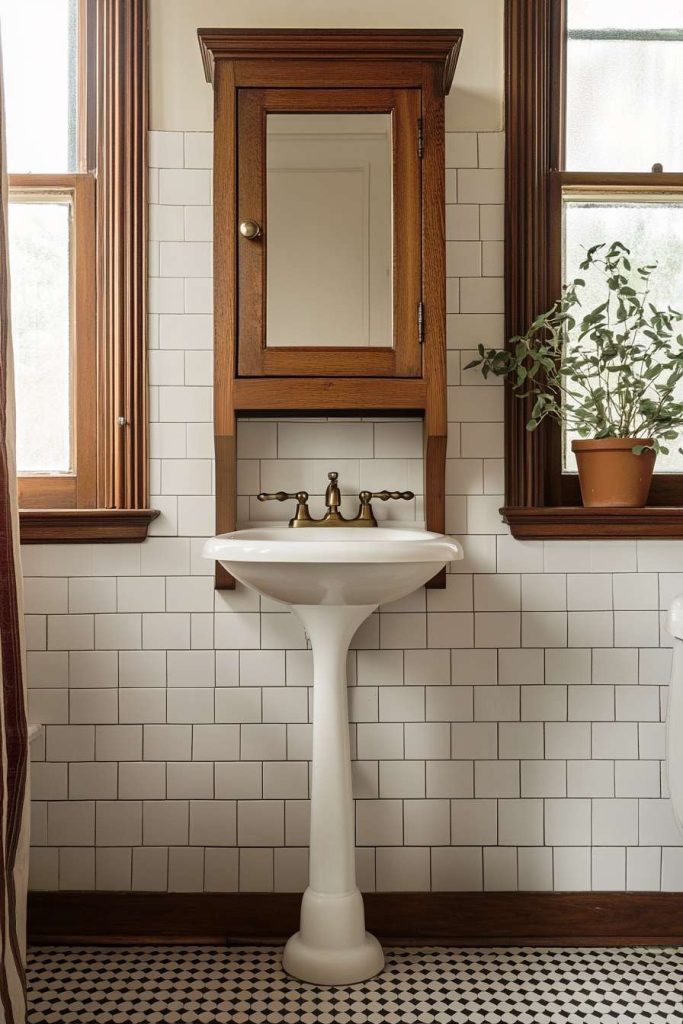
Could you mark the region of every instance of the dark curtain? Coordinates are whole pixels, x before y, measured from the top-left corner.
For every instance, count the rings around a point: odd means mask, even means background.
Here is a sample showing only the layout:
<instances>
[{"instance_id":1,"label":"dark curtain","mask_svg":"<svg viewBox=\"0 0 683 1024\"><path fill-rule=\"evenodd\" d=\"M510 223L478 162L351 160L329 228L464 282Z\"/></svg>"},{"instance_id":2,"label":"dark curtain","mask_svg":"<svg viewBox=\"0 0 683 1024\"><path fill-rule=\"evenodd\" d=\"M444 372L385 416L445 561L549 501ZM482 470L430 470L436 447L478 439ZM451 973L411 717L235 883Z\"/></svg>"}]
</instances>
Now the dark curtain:
<instances>
[{"instance_id":1,"label":"dark curtain","mask_svg":"<svg viewBox=\"0 0 683 1024\"><path fill-rule=\"evenodd\" d=\"M0 223L0 696L0 1018L7 1024L24 1024L26 1012L25 976L24 972L28 862L28 798L27 775L28 744L24 679L23 610L15 454L15 411L10 309L8 249L8 184L6 164L4 101L2 82L2 56L0 47L0 180L1 194Z\"/></svg>"}]
</instances>

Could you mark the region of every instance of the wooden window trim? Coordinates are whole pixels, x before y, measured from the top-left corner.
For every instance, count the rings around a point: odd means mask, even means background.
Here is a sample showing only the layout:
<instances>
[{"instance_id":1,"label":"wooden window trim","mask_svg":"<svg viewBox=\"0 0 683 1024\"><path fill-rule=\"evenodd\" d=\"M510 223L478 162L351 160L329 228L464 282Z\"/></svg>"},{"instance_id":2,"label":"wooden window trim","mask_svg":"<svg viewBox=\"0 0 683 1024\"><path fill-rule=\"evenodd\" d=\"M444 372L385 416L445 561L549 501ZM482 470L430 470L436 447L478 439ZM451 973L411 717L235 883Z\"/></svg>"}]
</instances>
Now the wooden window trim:
<instances>
[{"instance_id":1,"label":"wooden window trim","mask_svg":"<svg viewBox=\"0 0 683 1024\"><path fill-rule=\"evenodd\" d=\"M524 332L531 320L555 301L561 286L561 204L563 188L620 191L649 190L661 192L683 190L683 174L584 173L564 171L564 155L566 0L510 0L506 5L506 147L505 338ZM683 536L683 474L656 474L647 507L636 509L585 509L580 503L577 478L561 474L559 426L546 420L533 434L525 430L530 414L530 399L518 399L505 384L505 505L500 511L513 536L522 539L597 539Z\"/></svg>"},{"instance_id":2,"label":"wooden window trim","mask_svg":"<svg viewBox=\"0 0 683 1024\"><path fill-rule=\"evenodd\" d=\"M129 0L124 4L103 0L81 0L79 34L81 46L87 41L88 60L79 61L80 174L58 176L74 188L75 201L89 202L86 231L79 225L74 268L77 315L86 317L93 345L77 343L77 395L75 437L79 478L69 495L60 495L70 507L48 508L49 498L34 478L28 486L21 479L22 498L39 508L20 508L21 539L25 542L61 542L143 540L149 524L159 513L148 508L147 374L146 367L147 312L147 140L148 118L147 49L148 20L147 0ZM31 176L25 187L39 185L38 176Z\"/></svg>"}]
</instances>

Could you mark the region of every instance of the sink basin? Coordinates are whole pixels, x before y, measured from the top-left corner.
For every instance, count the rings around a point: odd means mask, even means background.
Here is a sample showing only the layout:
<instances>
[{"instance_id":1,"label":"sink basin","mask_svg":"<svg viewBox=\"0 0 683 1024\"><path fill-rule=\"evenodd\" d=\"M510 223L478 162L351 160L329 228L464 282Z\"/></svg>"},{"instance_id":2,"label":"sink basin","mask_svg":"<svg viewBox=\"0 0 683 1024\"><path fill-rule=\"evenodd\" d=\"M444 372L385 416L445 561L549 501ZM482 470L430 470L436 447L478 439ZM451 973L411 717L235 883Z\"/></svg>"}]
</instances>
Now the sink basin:
<instances>
[{"instance_id":1,"label":"sink basin","mask_svg":"<svg viewBox=\"0 0 683 1024\"><path fill-rule=\"evenodd\" d=\"M377 605L403 597L425 583L448 561L462 557L461 546L443 535L410 528L296 528L250 528L216 537L206 543L203 555L221 562L235 578L265 596L294 605Z\"/></svg>"},{"instance_id":2,"label":"sink basin","mask_svg":"<svg viewBox=\"0 0 683 1024\"><path fill-rule=\"evenodd\" d=\"M346 671L347 650L357 628L380 604L402 598L425 583L449 562L463 557L461 545L443 535L410 528L285 528L261 527L221 535L206 542L204 556L218 561L238 580L265 596L289 604L304 626L312 648L314 702L309 873L309 884L303 896L299 931L289 939L283 954L283 968L294 977L319 985L349 985L378 974L385 962L378 939L366 932L362 897L355 881L354 801L352 795Z\"/></svg>"}]
</instances>

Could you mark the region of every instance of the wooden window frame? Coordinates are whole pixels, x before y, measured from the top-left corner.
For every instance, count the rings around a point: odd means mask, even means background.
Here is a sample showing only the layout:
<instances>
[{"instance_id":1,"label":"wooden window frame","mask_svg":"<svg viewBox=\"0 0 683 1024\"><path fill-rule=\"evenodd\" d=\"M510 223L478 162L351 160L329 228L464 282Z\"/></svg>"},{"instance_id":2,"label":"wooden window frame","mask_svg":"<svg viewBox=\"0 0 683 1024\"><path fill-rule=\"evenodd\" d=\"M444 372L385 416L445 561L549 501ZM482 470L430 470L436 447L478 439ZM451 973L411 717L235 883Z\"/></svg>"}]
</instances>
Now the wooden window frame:
<instances>
[{"instance_id":1,"label":"wooden window frame","mask_svg":"<svg viewBox=\"0 0 683 1024\"><path fill-rule=\"evenodd\" d=\"M562 227L562 197L566 190L573 192L683 192L683 173L588 173L564 171L565 72L566 68L566 0L508 0L506 7L506 147L505 338L525 332L529 323L555 300L561 291ZM656 474L647 507L634 509L585 508L581 505L577 477L561 472L561 433L558 425L547 420L533 433L526 430L533 400L516 397L507 383L505 389L505 505L500 511L513 536L522 539L595 539L656 537L663 538L683 537L683 474Z\"/></svg>"},{"instance_id":2,"label":"wooden window frame","mask_svg":"<svg viewBox=\"0 0 683 1024\"><path fill-rule=\"evenodd\" d=\"M148 100L147 77L147 0L79 0L78 129L78 172L71 174L10 174L9 183L12 192L70 194L73 198L72 242L73 408L74 475L20 476L19 481L21 542L133 541L143 539L158 512L148 508L146 328L147 314L147 153Z\"/></svg>"},{"instance_id":3,"label":"wooden window frame","mask_svg":"<svg viewBox=\"0 0 683 1024\"><path fill-rule=\"evenodd\" d=\"M71 338L72 442L74 471L70 473L45 475L20 475L18 479L19 502L22 509L60 508L67 509L94 507L96 500L97 468L96 449L91 441L96 432L97 416L96 393L92 387L97 371L95 287L95 191L93 175L87 173L59 174L33 174L11 175L9 181L12 198L16 201L43 201L70 199L72 206L70 222Z\"/></svg>"}]
</instances>

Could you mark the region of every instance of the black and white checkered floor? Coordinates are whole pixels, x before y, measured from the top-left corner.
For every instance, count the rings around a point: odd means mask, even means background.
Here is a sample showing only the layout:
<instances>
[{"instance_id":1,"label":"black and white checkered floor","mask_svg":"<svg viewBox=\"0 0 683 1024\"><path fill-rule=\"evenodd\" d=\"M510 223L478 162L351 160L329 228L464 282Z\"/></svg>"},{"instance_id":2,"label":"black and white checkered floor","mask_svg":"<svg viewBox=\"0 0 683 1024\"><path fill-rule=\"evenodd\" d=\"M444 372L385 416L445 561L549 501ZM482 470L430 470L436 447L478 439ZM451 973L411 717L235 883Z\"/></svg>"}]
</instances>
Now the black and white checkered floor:
<instances>
[{"instance_id":1,"label":"black and white checkered floor","mask_svg":"<svg viewBox=\"0 0 683 1024\"><path fill-rule=\"evenodd\" d=\"M387 950L385 972L370 981L346 988L321 989L289 978L281 969L281 949L274 947L199 947L76 948L40 947L30 951L28 967L29 1024L265 1024L499 1024L593 1024L598 1021L619 1024L680 1024L683 1020L683 948L638 947L597 949L481 949L395 948Z\"/></svg>"}]
</instances>

